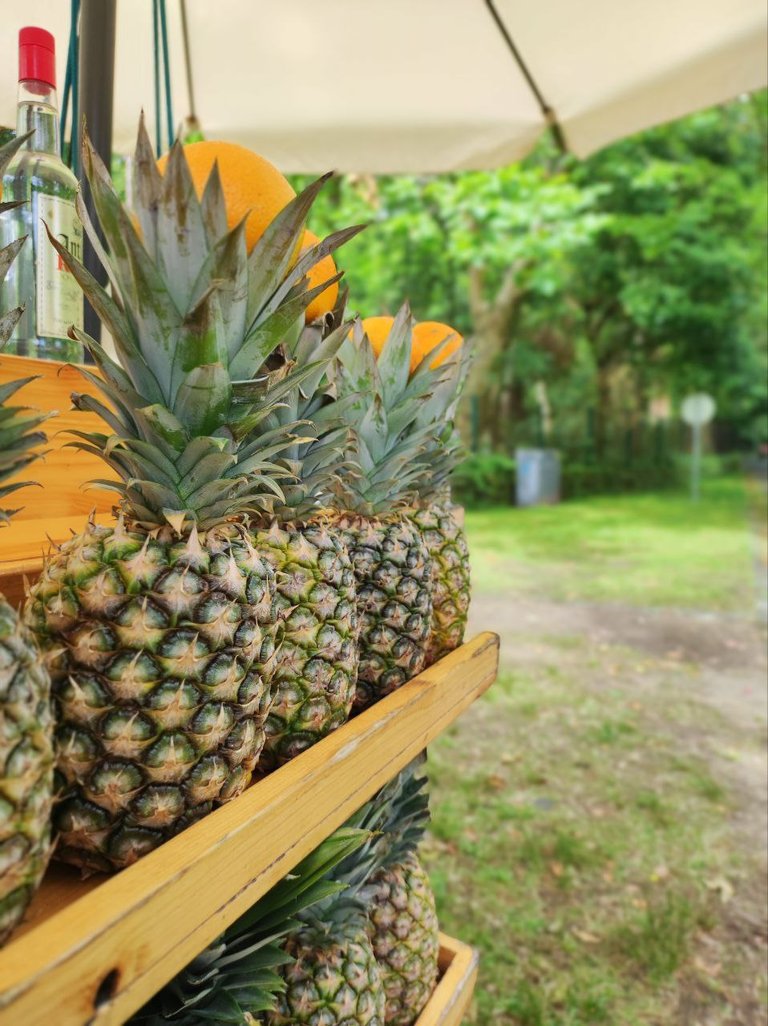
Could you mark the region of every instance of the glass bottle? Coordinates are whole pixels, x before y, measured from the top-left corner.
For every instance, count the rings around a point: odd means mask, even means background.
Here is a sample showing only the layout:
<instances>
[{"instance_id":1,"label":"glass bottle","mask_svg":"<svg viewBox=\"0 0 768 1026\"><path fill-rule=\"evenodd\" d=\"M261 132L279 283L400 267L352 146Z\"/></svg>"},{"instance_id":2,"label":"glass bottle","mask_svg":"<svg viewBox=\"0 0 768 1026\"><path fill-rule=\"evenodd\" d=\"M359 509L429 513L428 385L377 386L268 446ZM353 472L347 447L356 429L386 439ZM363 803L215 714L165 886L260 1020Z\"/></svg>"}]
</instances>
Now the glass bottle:
<instances>
[{"instance_id":1,"label":"glass bottle","mask_svg":"<svg viewBox=\"0 0 768 1026\"><path fill-rule=\"evenodd\" d=\"M75 200L79 187L76 177L60 158L58 107L55 86L55 46L53 36L42 28L26 27L19 31L19 80L17 135L32 133L8 165L2 181L2 201L22 201L20 206L0 216L0 246L24 235L29 236L5 279L5 307L24 305L25 311L4 351L22 356L82 363L83 351L81 344L68 338L69 326L83 327L83 295L77 283L48 239L45 224L73 256L83 259L83 229L75 208Z\"/></svg>"}]
</instances>

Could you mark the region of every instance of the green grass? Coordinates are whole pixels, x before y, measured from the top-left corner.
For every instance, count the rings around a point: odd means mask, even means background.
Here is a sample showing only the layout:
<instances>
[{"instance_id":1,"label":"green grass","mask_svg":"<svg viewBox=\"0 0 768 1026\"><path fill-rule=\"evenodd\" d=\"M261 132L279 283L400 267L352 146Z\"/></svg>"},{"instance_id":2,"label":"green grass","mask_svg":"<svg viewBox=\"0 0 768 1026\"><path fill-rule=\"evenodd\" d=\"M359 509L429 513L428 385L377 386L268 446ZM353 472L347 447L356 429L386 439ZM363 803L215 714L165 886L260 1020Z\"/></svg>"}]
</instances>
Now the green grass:
<instances>
[{"instance_id":1,"label":"green grass","mask_svg":"<svg viewBox=\"0 0 768 1026\"><path fill-rule=\"evenodd\" d=\"M487 592L510 590L548 594L563 600L617 601L639 604L729 610L744 609L751 555L748 537L745 531L746 503L744 483L738 478L717 478L705 482L701 502L693 506L687 495L668 492L592 498L564 503L558 506L523 509L502 508L467 512L467 529L471 542L474 587Z\"/></svg>"},{"instance_id":2,"label":"green grass","mask_svg":"<svg viewBox=\"0 0 768 1026\"><path fill-rule=\"evenodd\" d=\"M605 1022L626 1026L667 1022L671 980L689 958L695 934L710 921L713 898L704 881L724 872L722 839L728 828L722 790L716 793L704 761L693 756L680 757L678 743L646 709L635 710L630 697L619 690L603 691L597 703L590 688L570 674L563 680L539 673L502 675L490 693L430 749L434 818L425 850L444 929L481 948L482 956L474 1019L480 1026L591 1026Z\"/></svg>"},{"instance_id":3,"label":"green grass","mask_svg":"<svg viewBox=\"0 0 768 1026\"><path fill-rule=\"evenodd\" d=\"M617 644L596 644L560 611L558 625L533 618L516 666L504 670L491 690L430 748L434 819L423 851L433 880L443 929L477 946L481 952L480 978L470 1022L483 1026L674 1026L758 1022L766 999L760 988L764 951L757 946L733 941L735 928L718 890L741 890L745 902L759 901L755 872L733 832L734 797L719 779L709 752L740 743L717 712L696 703L697 667ZM524 608L527 596L717 610L746 614L753 604L753 569L744 486L738 479L709 480L699 507L673 494L609 497L532 510L500 509L467 514L475 589ZM703 631L721 629L711 620Z\"/></svg>"}]
</instances>

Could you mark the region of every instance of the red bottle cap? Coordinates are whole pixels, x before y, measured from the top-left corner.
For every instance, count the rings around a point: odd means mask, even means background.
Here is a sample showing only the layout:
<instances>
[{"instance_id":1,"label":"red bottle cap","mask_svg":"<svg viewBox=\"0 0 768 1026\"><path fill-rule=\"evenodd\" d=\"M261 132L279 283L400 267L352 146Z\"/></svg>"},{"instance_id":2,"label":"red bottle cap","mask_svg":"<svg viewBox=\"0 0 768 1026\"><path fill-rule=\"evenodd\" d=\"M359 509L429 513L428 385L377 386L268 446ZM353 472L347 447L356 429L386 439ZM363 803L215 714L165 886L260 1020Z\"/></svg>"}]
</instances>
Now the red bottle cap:
<instances>
[{"instance_id":1,"label":"red bottle cap","mask_svg":"<svg viewBox=\"0 0 768 1026\"><path fill-rule=\"evenodd\" d=\"M38 27L23 27L19 33L19 80L36 80L46 83L54 89L56 85L55 66L55 41L53 35L46 30Z\"/></svg>"}]
</instances>

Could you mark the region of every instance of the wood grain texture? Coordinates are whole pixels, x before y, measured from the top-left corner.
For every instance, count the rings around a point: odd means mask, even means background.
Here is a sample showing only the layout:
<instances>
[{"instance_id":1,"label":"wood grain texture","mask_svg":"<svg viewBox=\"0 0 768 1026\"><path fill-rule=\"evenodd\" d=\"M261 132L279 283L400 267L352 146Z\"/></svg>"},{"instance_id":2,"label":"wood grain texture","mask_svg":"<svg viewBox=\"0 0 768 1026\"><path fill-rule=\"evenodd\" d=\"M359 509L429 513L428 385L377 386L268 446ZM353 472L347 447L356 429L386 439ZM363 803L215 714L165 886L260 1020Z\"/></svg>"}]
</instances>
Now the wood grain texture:
<instances>
[{"instance_id":1,"label":"wood grain texture","mask_svg":"<svg viewBox=\"0 0 768 1026\"><path fill-rule=\"evenodd\" d=\"M20 480L35 480L41 486L22 489L13 496L23 508L0 534L0 560L11 561L24 544L26 522L65 518L82 522L92 509L108 514L117 497L105 491L85 488L86 482L96 478L115 478L114 474L99 457L66 446L73 437L67 433L74 429L110 432L102 419L96 415L73 410L70 396L73 391L94 395L98 392L81 374L76 365L0 354L0 385L17 379L38 376L18 393L11 401L47 412L58 412L43 425L49 441L39 449L47 451L45 456L19 475ZM44 543L46 531L40 530L39 543Z\"/></svg>"},{"instance_id":2,"label":"wood grain texture","mask_svg":"<svg viewBox=\"0 0 768 1026\"><path fill-rule=\"evenodd\" d=\"M495 679L498 663L498 636L483 632L284 767L124 871L85 888L73 877L57 876L44 885L31 913L33 925L19 934L0 952L0 1025L49 1026L53 1009L57 1026L117 1026L257 900L460 715ZM458 1019L426 1020L427 1024L458 1023Z\"/></svg>"}]
</instances>

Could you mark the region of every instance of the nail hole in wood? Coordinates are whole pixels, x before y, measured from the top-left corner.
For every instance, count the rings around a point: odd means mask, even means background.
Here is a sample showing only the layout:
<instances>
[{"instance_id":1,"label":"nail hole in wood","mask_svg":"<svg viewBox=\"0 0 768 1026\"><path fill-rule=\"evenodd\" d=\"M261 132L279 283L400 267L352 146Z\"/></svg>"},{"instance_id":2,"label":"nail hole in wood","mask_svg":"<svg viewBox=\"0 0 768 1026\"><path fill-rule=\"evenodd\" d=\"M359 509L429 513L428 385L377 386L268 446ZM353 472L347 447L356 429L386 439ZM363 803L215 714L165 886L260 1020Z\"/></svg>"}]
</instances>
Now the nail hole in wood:
<instances>
[{"instance_id":1,"label":"nail hole in wood","mask_svg":"<svg viewBox=\"0 0 768 1026\"><path fill-rule=\"evenodd\" d=\"M101 981L97 989L94 999L94 1008L97 1009L104 1005L113 999L117 991L120 975L118 969L111 969L104 977Z\"/></svg>"}]
</instances>

